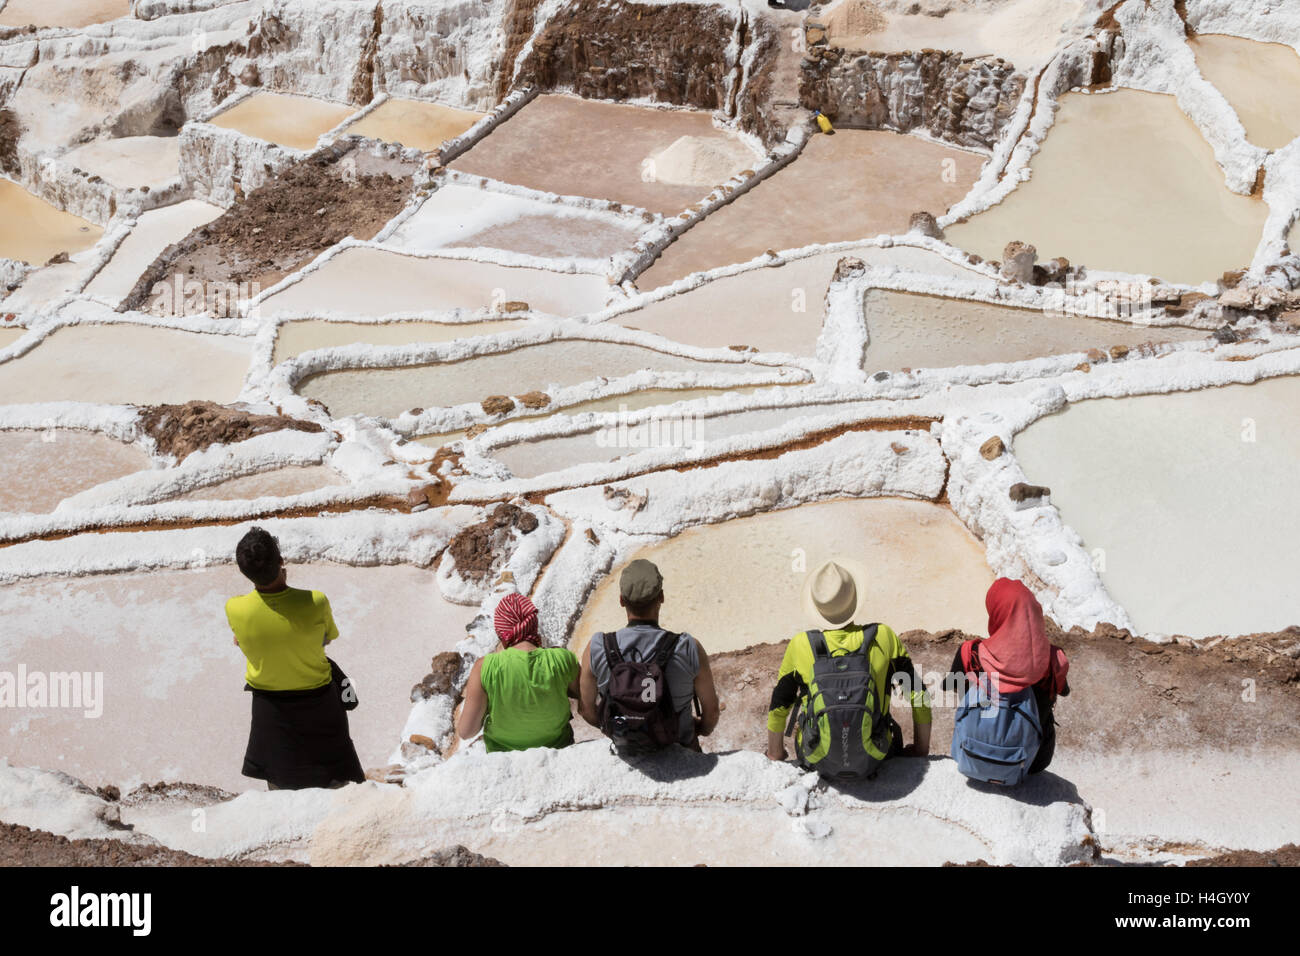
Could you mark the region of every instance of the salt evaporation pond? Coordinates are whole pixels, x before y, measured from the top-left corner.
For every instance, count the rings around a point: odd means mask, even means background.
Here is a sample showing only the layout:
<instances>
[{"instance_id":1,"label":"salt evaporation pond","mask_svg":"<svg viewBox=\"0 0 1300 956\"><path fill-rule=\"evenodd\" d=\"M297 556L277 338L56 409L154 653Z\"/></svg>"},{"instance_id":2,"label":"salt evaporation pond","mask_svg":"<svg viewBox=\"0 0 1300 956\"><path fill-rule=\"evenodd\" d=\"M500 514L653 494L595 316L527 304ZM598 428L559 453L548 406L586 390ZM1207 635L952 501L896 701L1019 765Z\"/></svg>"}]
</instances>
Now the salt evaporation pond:
<instances>
[{"instance_id":1,"label":"salt evaporation pond","mask_svg":"<svg viewBox=\"0 0 1300 956\"><path fill-rule=\"evenodd\" d=\"M0 327L0 350L4 350L14 343L20 340L27 332L26 328L16 327ZM4 302L1 298L0 302Z\"/></svg>"},{"instance_id":2,"label":"salt evaporation pond","mask_svg":"<svg viewBox=\"0 0 1300 956\"><path fill-rule=\"evenodd\" d=\"M110 261L85 288L85 294L104 298L115 305L128 296L143 273L169 246L185 238L194 230L215 220L224 212L221 208L198 200L188 200L142 214L133 229L118 247Z\"/></svg>"},{"instance_id":3,"label":"salt evaporation pond","mask_svg":"<svg viewBox=\"0 0 1300 956\"><path fill-rule=\"evenodd\" d=\"M150 457L139 448L96 433L62 429L44 431L26 430L0 431L0 512L49 513L63 500L93 486L150 468Z\"/></svg>"},{"instance_id":4,"label":"salt evaporation pond","mask_svg":"<svg viewBox=\"0 0 1300 956\"><path fill-rule=\"evenodd\" d=\"M308 377L297 387L300 394L322 401L336 418L359 414L391 419L413 408L447 407L481 401L491 395L519 395L556 386L576 385L602 376L613 380L647 368L665 372L726 372L739 368L735 364L688 359L637 346L580 340L551 342L453 362L394 368L354 369L326 372Z\"/></svg>"},{"instance_id":5,"label":"salt evaporation pond","mask_svg":"<svg viewBox=\"0 0 1300 956\"><path fill-rule=\"evenodd\" d=\"M1032 176L995 207L944 232L949 242L993 260L1001 260L1007 242L1019 240L1035 244L1041 258L1064 256L1077 266L1157 276L1165 281L1198 284L1251 263L1269 211L1263 200L1230 193L1210 147L1171 96L1124 89L1104 94L1068 94L1061 98L1055 124L1031 164Z\"/></svg>"},{"instance_id":6,"label":"salt evaporation pond","mask_svg":"<svg viewBox=\"0 0 1300 956\"><path fill-rule=\"evenodd\" d=\"M496 248L545 258L604 258L631 247L644 223L626 216L621 219L567 206L451 183L437 190L385 243L390 247L415 251L454 247L481 247Z\"/></svg>"},{"instance_id":7,"label":"salt evaporation pond","mask_svg":"<svg viewBox=\"0 0 1300 956\"><path fill-rule=\"evenodd\" d=\"M345 313L350 315L381 316L455 310L492 310L510 301L526 302L533 311L565 316L589 313L603 308L609 287L604 276L556 272L540 269L511 267L461 259L417 257L368 247L347 248L288 288L267 298L261 305L263 314L288 313L300 314Z\"/></svg>"},{"instance_id":8,"label":"salt evaporation pond","mask_svg":"<svg viewBox=\"0 0 1300 956\"><path fill-rule=\"evenodd\" d=\"M23 662L28 673L75 672L103 673L103 715L89 720L82 709L0 709L0 729L6 756L14 764L67 772L93 786L115 784L125 790L134 784L164 780L217 786L234 791L266 787L240 773L249 725L250 695L242 690L245 660L233 641L223 610L226 598L249 591L247 582L232 565L211 568L56 579L0 586L0 615L8 624L0 635L0 660ZM410 709L409 689L428 672L431 655L453 649L477 610L442 601L433 572L404 566L360 568L321 564L289 567L290 584L325 591L342 635L329 652L356 682L362 703L349 717L352 736L363 767L386 766Z\"/></svg>"},{"instance_id":9,"label":"salt evaporation pond","mask_svg":"<svg viewBox=\"0 0 1300 956\"><path fill-rule=\"evenodd\" d=\"M659 334L679 343L709 348L745 345L767 351L809 356L814 355L825 315L825 295L840 259L857 258L872 266L888 266L935 275L971 278L974 273L928 251L900 245L888 248L866 247L804 257L773 267L761 267L709 281L689 291L659 299L633 311L621 313L611 320L621 325Z\"/></svg>"},{"instance_id":10,"label":"salt evaporation pond","mask_svg":"<svg viewBox=\"0 0 1300 956\"><path fill-rule=\"evenodd\" d=\"M9 0L0 12L0 26L23 26L79 28L128 16L131 11L131 0Z\"/></svg>"},{"instance_id":11,"label":"salt evaporation pond","mask_svg":"<svg viewBox=\"0 0 1300 956\"><path fill-rule=\"evenodd\" d=\"M1300 508L1288 490L1295 486L1295 462L1300 459L1300 377L1284 377L1251 384L1164 395L1083 401L1034 424L1015 439L1014 451L1030 481L1047 485L1064 521L1082 535L1085 547L1103 556L1102 581L1140 631L1201 637L1275 631L1300 623L1300 586L1295 573L1300 527Z\"/></svg>"},{"instance_id":12,"label":"salt evaporation pond","mask_svg":"<svg viewBox=\"0 0 1300 956\"><path fill-rule=\"evenodd\" d=\"M666 284L691 273L751 259L767 251L906 233L911 215L921 209L940 216L971 189L985 160L983 155L892 132L840 130L833 136L815 135L795 161L709 216L671 244L637 282L644 289ZM944 163L953 163L954 176L943 176ZM932 170L934 175L918 174L918 170Z\"/></svg>"},{"instance_id":13,"label":"salt evaporation pond","mask_svg":"<svg viewBox=\"0 0 1300 956\"><path fill-rule=\"evenodd\" d=\"M428 102L391 98L346 128L344 132L395 143L425 152L433 151L449 140L456 138L471 128L484 114Z\"/></svg>"},{"instance_id":14,"label":"salt evaporation pond","mask_svg":"<svg viewBox=\"0 0 1300 956\"><path fill-rule=\"evenodd\" d=\"M356 111L353 107L294 94L260 91L242 100L229 109L207 121L213 125L237 131L245 135L290 148L307 151L315 149L321 136L336 127Z\"/></svg>"},{"instance_id":15,"label":"salt evaporation pond","mask_svg":"<svg viewBox=\"0 0 1300 956\"><path fill-rule=\"evenodd\" d=\"M278 329L273 359L276 364L311 350L357 344L380 345L400 345L418 343L435 343L507 332L524 326L527 320L505 320L493 322L441 323L406 321L377 323L337 322L318 320L285 321Z\"/></svg>"},{"instance_id":16,"label":"salt evaporation pond","mask_svg":"<svg viewBox=\"0 0 1300 956\"><path fill-rule=\"evenodd\" d=\"M58 329L22 357L0 364L0 405L66 401L114 404L147 404L180 403L201 398L227 404L238 397L250 358L249 340L231 336L210 335L121 323L102 325L78 325Z\"/></svg>"},{"instance_id":17,"label":"salt evaporation pond","mask_svg":"<svg viewBox=\"0 0 1300 956\"><path fill-rule=\"evenodd\" d=\"M505 464L516 478L531 478L579 465L613 461L651 448L684 449L738 435L751 435L785 426L805 419L835 415L870 414L871 406L858 403L826 403L803 406L762 409L705 417L693 412L666 408L649 422L613 424L572 435L516 443L493 449L491 456Z\"/></svg>"},{"instance_id":18,"label":"salt evaporation pond","mask_svg":"<svg viewBox=\"0 0 1300 956\"><path fill-rule=\"evenodd\" d=\"M194 501L205 500L229 501L234 500L252 500L264 497L291 497L329 487L346 485L346 480L332 468L323 466L293 466L241 477L191 491L179 496L178 500Z\"/></svg>"},{"instance_id":19,"label":"salt evaporation pond","mask_svg":"<svg viewBox=\"0 0 1300 956\"><path fill-rule=\"evenodd\" d=\"M179 177L179 137L137 136L97 141L75 149L61 157L62 162L98 176L120 189L148 187L154 188Z\"/></svg>"},{"instance_id":20,"label":"salt evaporation pond","mask_svg":"<svg viewBox=\"0 0 1300 956\"><path fill-rule=\"evenodd\" d=\"M60 210L7 179L0 178L0 258L8 258L40 266L60 253L76 254L93 246L103 235L102 228L82 218Z\"/></svg>"},{"instance_id":21,"label":"salt evaporation pond","mask_svg":"<svg viewBox=\"0 0 1300 956\"><path fill-rule=\"evenodd\" d=\"M1251 142L1270 150L1280 149L1290 143L1300 132L1300 103L1290 92L1300 88L1300 57L1292 47L1274 43L1264 43L1227 35L1201 34L1189 40L1202 75L1221 92L1238 115Z\"/></svg>"},{"instance_id":22,"label":"salt evaporation pond","mask_svg":"<svg viewBox=\"0 0 1300 956\"><path fill-rule=\"evenodd\" d=\"M875 289L866 294L865 312L869 341L864 368L869 372L910 368L933 368L1013 362L1092 349L1206 339L1207 332L1179 327L1160 327L1001 306L984 303Z\"/></svg>"},{"instance_id":23,"label":"salt evaporation pond","mask_svg":"<svg viewBox=\"0 0 1300 956\"><path fill-rule=\"evenodd\" d=\"M917 627L932 630L956 627L974 635L985 632L984 598L993 579L980 544L947 508L927 502L886 498L824 502L691 528L666 541L646 547L633 556L655 561L664 577L665 601L660 622L666 627L691 632L710 654L760 643L782 641L817 623L802 616L800 594L807 572L825 560L843 556L865 564L873 577L864 583L869 619L858 623L884 622L900 633ZM580 652L593 633L625 624L626 615L618 603L618 577L622 564L601 580L574 630L570 645ZM948 661L929 661L927 667L947 666Z\"/></svg>"},{"instance_id":24,"label":"salt evaporation pond","mask_svg":"<svg viewBox=\"0 0 1300 956\"><path fill-rule=\"evenodd\" d=\"M760 157L754 154L706 181L677 184L660 174L674 172L676 163L654 161L654 157L687 136L728 154L744 143L736 134L714 128L711 113L584 100L565 95L545 94L536 98L453 163L453 169L551 193L613 200L659 213L674 214L695 203L735 173L760 163Z\"/></svg>"}]
</instances>

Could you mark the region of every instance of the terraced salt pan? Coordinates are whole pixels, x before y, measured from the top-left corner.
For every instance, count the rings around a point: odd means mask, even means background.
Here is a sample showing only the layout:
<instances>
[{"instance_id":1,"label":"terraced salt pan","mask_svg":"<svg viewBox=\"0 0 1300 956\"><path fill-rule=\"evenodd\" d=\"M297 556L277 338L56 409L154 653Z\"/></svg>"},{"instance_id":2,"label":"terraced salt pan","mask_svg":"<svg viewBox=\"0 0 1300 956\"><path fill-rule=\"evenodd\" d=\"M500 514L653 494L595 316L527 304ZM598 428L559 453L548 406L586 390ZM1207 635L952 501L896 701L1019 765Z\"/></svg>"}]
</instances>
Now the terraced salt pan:
<instances>
[{"instance_id":1,"label":"terraced salt pan","mask_svg":"<svg viewBox=\"0 0 1300 956\"><path fill-rule=\"evenodd\" d=\"M840 130L833 136L814 136L795 161L706 218L673 243L638 280L638 286L646 289L669 283L688 274L754 258L769 249L780 250L815 244L867 239L877 235L906 233L912 213L924 209L939 217L972 188L985 159L980 154L955 149L915 137L883 131ZM955 176L944 176L946 162L955 164Z\"/></svg>"},{"instance_id":2,"label":"terraced salt pan","mask_svg":"<svg viewBox=\"0 0 1300 956\"><path fill-rule=\"evenodd\" d=\"M670 110L586 100L561 95L540 95L451 165L453 169L547 192L612 200L661 213L678 213L735 173L734 169L713 182L676 185L655 178L652 158L685 136L718 143L725 148L740 140L735 134L714 128L709 113L683 110ZM752 165L762 160L755 154Z\"/></svg>"},{"instance_id":3,"label":"terraced salt pan","mask_svg":"<svg viewBox=\"0 0 1300 956\"><path fill-rule=\"evenodd\" d=\"M60 210L8 180L0 177L0 258L14 259L36 265L42 265L61 252L75 254L93 246L103 234L103 229L81 218Z\"/></svg>"},{"instance_id":4,"label":"terraced salt pan","mask_svg":"<svg viewBox=\"0 0 1300 956\"><path fill-rule=\"evenodd\" d=\"M395 232L386 244L395 248L419 251L450 247L492 247L546 258L603 258L630 247L639 232L635 225L579 209L452 183L435 191L418 211Z\"/></svg>"},{"instance_id":5,"label":"terraced salt pan","mask_svg":"<svg viewBox=\"0 0 1300 956\"><path fill-rule=\"evenodd\" d=\"M1283 377L1252 384L1165 395L1083 401L1034 424L1015 439L1014 451L1030 481L1050 486L1063 520L1083 537L1085 547L1104 556L1101 577L1112 597L1126 610L1140 631L1203 637L1279 630L1300 623L1300 586L1295 577L1296 541L1300 539L1300 507L1286 490L1294 485L1295 462L1300 459L1300 377Z\"/></svg>"},{"instance_id":6,"label":"terraced salt pan","mask_svg":"<svg viewBox=\"0 0 1300 956\"><path fill-rule=\"evenodd\" d=\"M311 376L298 385L298 393L324 402L335 418L359 414L391 419L412 408L448 407L479 401L491 395L519 395L531 391L582 383L603 376L612 380L646 368L667 372L725 372L731 365L685 358L631 345L586 340L553 342L442 364L405 367L332 371Z\"/></svg>"},{"instance_id":7,"label":"terraced salt pan","mask_svg":"<svg viewBox=\"0 0 1300 956\"><path fill-rule=\"evenodd\" d=\"M262 91L253 94L217 116L208 121L216 126L235 130L249 136L290 148L309 151L315 148L320 137L340 124L355 112L355 108L300 95Z\"/></svg>"},{"instance_id":8,"label":"terraced salt pan","mask_svg":"<svg viewBox=\"0 0 1300 956\"><path fill-rule=\"evenodd\" d=\"M0 327L0 351L21 339L27 332L26 328L14 327Z\"/></svg>"},{"instance_id":9,"label":"terraced salt pan","mask_svg":"<svg viewBox=\"0 0 1300 956\"><path fill-rule=\"evenodd\" d=\"M179 137L138 136L97 141L71 151L62 157L63 162L98 176L120 189L148 187L153 188L179 177Z\"/></svg>"},{"instance_id":10,"label":"terraced salt pan","mask_svg":"<svg viewBox=\"0 0 1300 956\"><path fill-rule=\"evenodd\" d=\"M938 368L1022 361L1039 357L1121 345L1134 347L1147 343L1204 340L1206 332L1183 328L1133 325L1123 322L990 305L984 303L872 289L866 295L865 313L869 337L865 367L868 372L909 368Z\"/></svg>"},{"instance_id":11,"label":"terraced salt pan","mask_svg":"<svg viewBox=\"0 0 1300 956\"><path fill-rule=\"evenodd\" d=\"M692 528L668 540L642 549L633 556L655 561L664 577L665 601L660 622L667 628L690 631L710 653L783 640L817 623L802 616L800 597L805 571L830 558L847 557L864 564L872 572L861 596L860 623L885 622L898 631L957 627L974 634L985 629L984 597L993 580L979 543L946 507L925 502L883 498L824 502ZM618 603L617 581L625 562L600 581L572 635L570 646L581 652L593 632L621 625L627 618Z\"/></svg>"},{"instance_id":12,"label":"terraced salt pan","mask_svg":"<svg viewBox=\"0 0 1300 956\"><path fill-rule=\"evenodd\" d=\"M435 150L448 140L456 138L472 127L484 114L427 102L390 98L344 130L345 134L356 134L428 152Z\"/></svg>"},{"instance_id":13,"label":"terraced salt pan","mask_svg":"<svg viewBox=\"0 0 1300 956\"><path fill-rule=\"evenodd\" d=\"M937 275L971 278L972 272L928 251L905 246L882 248L873 246L793 259L777 267L757 268L704 283L690 291L662 298L634 311L621 313L612 320L618 324L660 334L671 340L700 347L752 346L761 350L813 356L822 329L825 296L837 263L844 257L859 258L869 265L890 266Z\"/></svg>"},{"instance_id":14,"label":"terraced salt pan","mask_svg":"<svg viewBox=\"0 0 1300 956\"><path fill-rule=\"evenodd\" d=\"M52 429L48 431L0 431L0 512L49 513L64 499L91 487L150 467L150 457L138 448L92 432Z\"/></svg>"},{"instance_id":15,"label":"terraced salt pan","mask_svg":"<svg viewBox=\"0 0 1300 956\"><path fill-rule=\"evenodd\" d=\"M999 261L1009 240L1034 243L1042 259L1065 255L1074 265L1157 276L1167 281L1197 284L1251 263L1269 210L1262 200L1229 193L1211 149L1171 96L1126 90L1100 95L1068 94L1062 98L1054 127L1031 164L1032 176L996 206L966 222L944 230L949 242Z\"/></svg>"},{"instance_id":16,"label":"terraced salt pan","mask_svg":"<svg viewBox=\"0 0 1300 956\"><path fill-rule=\"evenodd\" d=\"M77 28L121 18L130 15L131 0L9 0L0 12L0 26L11 26L66 27Z\"/></svg>"},{"instance_id":17,"label":"terraced salt pan","mask_svg":"<svg viewBox=\"0 0 1300 956\"><path fill-rule=\"evenodd\" d=\"M331 467L323 466L293 466L253 475L244 476L186 493L177 499L188 501L209 501L252 500L263 497L290 497L325 488L347 484L345 479Z\"/></svg>"},{"instance_id":18,"label":"terraced salt pan","mask_svg":"<svg viewBox=\"0 0 1300 956\"><path fill-rule=\"evenodd\" d=\"M350 315L379 316L463 309L496 309L505 301L526 301L533 310L558 315L577 315L600 310L604 305L609 286L603 276L557 272L458 259L422 258L366 247L353 247L340 252L300 281L262 302L264 316L282 312L298 314L342 313Z\"/></svg>"},{"instance_id":19,"label":"terraced salt pan","mask_svg":"<svg viewBox=\"0 0 1300 956\"><path fill-rule=\"evenodd\" d=\"M28 673L72 671L103 673L103 716L87 720L82 709L1 709L0 730L6 756L16 764L66 771L94 785L179 780L237 790L265 788L240 773L249 724L250 695L243 691L244 658L235 646L222 610L227 597L248 591L247 583L232 565L199 569L48 580L0 587L0 614L8 625L0 635L0 660L25 663ZM364 767L385 765L410 708L409 689L428 669L431 655L454 648L476 609L447 604L440 597L433 572L405 566L358 568L322 564L290 567L290 584L323 590L329 598L342 636L329 652L356 682L362 703L350 716L351 733Z\"/></svg>"},{"instance_id":20,"label":"terraced salt pan","mask_svg":"<svg viewBox=\"0 0 1300 956\"><path fill-rule=\"evenodd\" d=\"M999 56L1026 71L1045 62L1062 39L1062 28L1074 20L1083 8L1082 0L1013 0L995 5L933 5L932 9L945 9L942 16L929 15L916 4L917 13L883 11L863 0L843 0L817 18L827 24L828 44L856 52L899 52L931 49L960 51L970 57L988 55Z\"/></svg>"},{"instance_id":21,"label":"terraced salt pan","mask_svg":"<svg viewBox=\"0 0 1300 956\"><path fill-rule=\"evenodd\" d=\"M249 340L126 324L72 326L59 329L22 357L0 364L0 405L68 401L114 404L141 404L182 403L196 398L228 403L237 399L250 358Z\"/></svg>"},{"instance_id":22,"label":"terraced salt pan","mask_svg":"<svg viewBox=\"0 0 1300 956\"><path fill-rule=\"evenodd\" d=\"M527 321L517 320L465 323L400 322L378 323L336 322L317 320L288 321L280 325L274 351L274 362L278 364L292 357L314 349L328 348L360 343L374 345L397 345L428 342L434 343L506 332L523 327Z\"/></svg>"},{"instance_id":23,"label":"terraced salt pan","mask_svg":"<svg viewBox=\"0 0 1300 956\"><path fill-rule=\"evenodd\" d=\"M1300 134L1300 104L1290 92L1300 87L1300 57L1292 47L1281 44L1263 43L1227 35L1205 34L1189 40L1202 75L1217 87L1237 113L1251 142L1270 150L1283 148Z\"/></svg>"},{"instance_id":24,"label":"terraced salt pan","mask_svg":"<svg viewBox=\"0 0 1300 956\"><path fill-rule=\"evenodd\" d=\"M85 288L85 294L102 297L116 305L132 291L139 278L167 247L181 240L194 230L218 218L224 211L218 207L196 200L187 201L149 211L141 215L135 227L117 249L110 261Z\"/></svg>"}]
</instances>

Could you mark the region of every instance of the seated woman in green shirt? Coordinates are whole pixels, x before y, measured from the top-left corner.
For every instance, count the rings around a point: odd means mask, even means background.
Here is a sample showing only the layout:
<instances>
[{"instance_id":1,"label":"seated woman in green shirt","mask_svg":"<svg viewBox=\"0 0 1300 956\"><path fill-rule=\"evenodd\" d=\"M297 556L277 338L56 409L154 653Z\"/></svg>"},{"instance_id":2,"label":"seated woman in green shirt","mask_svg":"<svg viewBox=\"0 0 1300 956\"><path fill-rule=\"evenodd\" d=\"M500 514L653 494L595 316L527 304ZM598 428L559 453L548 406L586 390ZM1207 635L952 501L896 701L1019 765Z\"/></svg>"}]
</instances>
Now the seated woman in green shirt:
<instances>
[{"instance_id":1,"label":"seated woman in green shirt","mask_svg":"<svg viewBox=\"0 0 1300 956\"><path fill-rule=\"evenodd\" d=\"M578 698L580 665L575 655L565 648L541 648L536 607L528 597L512 592L499 603L494 615L494 626L502 646L477 662L469 675L456 730L460 738L467 741L482 730L487 752L522 750L538 747L564 748L573 742L569 698Z\"/></svg>"}]
</instances>

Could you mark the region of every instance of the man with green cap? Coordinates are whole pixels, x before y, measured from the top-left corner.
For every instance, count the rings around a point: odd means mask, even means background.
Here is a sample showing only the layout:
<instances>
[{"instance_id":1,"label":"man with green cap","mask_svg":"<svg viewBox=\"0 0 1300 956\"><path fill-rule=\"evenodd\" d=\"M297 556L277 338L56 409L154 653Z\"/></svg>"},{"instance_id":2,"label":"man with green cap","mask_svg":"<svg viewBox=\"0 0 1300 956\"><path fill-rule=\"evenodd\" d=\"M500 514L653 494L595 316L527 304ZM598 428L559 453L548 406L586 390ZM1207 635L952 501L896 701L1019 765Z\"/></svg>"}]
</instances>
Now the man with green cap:
<instances>
[{"instance_id":1,"label":"man with green cap","mask_svg":"<svg viewBox=\"0 0 1300 956\"><path fill-rule=\"evenodd\" d=\"M710 735L719 720L720 707L707 655L696 639L687 633L675 634L659 626L659 612L664 602L663 577L652 562L637 558L624 569L620 577L620 604L626 612L627 624L616 631L594 635L588 643L581 660L580 713L588 723L610 733L611 680L635 667L639 686L646 687L642 700L654 702L655 687L660 678L667 688L661 704L675 742L698 751L700 747L698 737ZM620 752L629 752L618 735L610 734ZM696 716L693 705L697 700L699 712ZM612 696L619 698L617 685Z\"/></svg>"}]
</instances>

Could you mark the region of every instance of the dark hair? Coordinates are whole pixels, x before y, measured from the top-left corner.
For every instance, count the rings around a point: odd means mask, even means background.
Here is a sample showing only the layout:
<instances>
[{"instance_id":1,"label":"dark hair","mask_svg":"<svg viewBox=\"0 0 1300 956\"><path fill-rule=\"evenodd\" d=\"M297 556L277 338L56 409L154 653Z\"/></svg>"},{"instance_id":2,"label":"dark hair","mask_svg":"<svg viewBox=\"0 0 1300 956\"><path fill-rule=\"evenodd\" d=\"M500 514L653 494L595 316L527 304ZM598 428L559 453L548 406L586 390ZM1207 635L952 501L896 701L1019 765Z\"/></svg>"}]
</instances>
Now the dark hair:
<instances>
[{"instance_id":1,"label":"dark hair","mask_svg":"<svg viewBox=\"0 0 1300 956\"><path fill-rule=\"evenodd\" d=\"M656 605L662 598L662 590L652 598L642 603L623 602L625 609L632 618L649 620L655 615Z\"/></svg>"},{"instance_id":2,"label":"dark hair","mask_svg":"<svg viewBox=\"0 0 1300 956\"><path fill-rule=\"evenodd\" d=\"M253 527L241 539L236 550L236 561L242 573L257 587L265 587L275 581L280 572L282 560L278 543L274 536L259 527Z\"/></svg>"}]
</instances>

